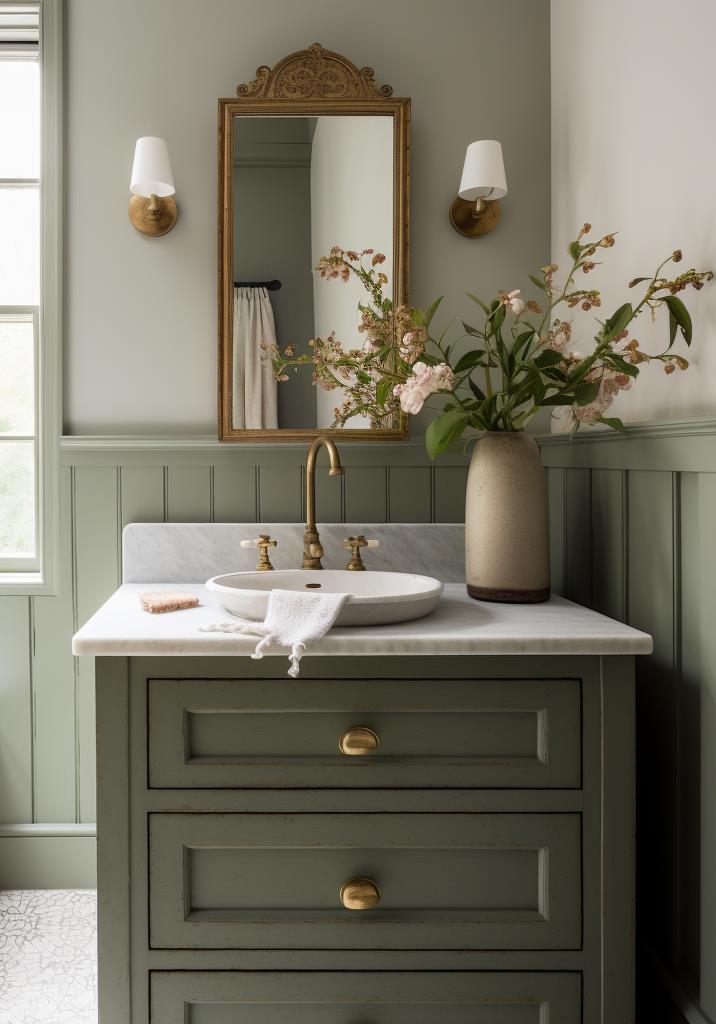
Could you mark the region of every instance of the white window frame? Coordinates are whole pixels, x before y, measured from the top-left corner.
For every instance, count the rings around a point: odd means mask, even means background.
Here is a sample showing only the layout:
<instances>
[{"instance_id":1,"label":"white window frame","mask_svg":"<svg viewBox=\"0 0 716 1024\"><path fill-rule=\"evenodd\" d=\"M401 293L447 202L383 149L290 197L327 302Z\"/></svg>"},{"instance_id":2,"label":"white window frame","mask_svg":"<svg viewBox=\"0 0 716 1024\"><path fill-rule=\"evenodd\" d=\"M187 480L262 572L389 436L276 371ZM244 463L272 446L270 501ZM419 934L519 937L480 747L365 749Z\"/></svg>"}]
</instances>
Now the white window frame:
<instances>
[{"instance_id":1,"label":"white window frame","mask_svg":"<svg viewBox=\"0 0 716 1024\"><path fill-rule=\"evenodd\" d=\"M49 595L57 593L59 548L58 451L61 426L62 265L62 165L63 113L62 90L62 28L63 0L8 0L3 6L39 8L39 56L41 80L41 154L39 192L40 216L40 306L0 307L0 314L19 314L33 318L35 343L36 431L36 559L27 562L3 560L0 566L0 595Z\"/></svg>"}]
</instances>

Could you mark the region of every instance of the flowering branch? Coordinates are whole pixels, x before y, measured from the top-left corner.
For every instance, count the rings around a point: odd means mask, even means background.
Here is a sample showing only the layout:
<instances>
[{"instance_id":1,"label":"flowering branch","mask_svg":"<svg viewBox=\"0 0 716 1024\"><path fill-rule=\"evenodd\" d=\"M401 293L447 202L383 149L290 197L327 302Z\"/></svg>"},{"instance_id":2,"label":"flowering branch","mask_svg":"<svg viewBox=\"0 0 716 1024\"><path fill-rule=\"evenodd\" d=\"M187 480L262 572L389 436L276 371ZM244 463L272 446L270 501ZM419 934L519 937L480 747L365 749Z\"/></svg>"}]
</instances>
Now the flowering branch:
<instances>
[{"instance_id":1,"label":"flowering branch","mask_svg":"<svg viewBox=\"0 0 716 1024\"><path fill-rule=\"evenodd\" d=\"M366 415L374 428L394 425L398 410L414 416L431 396L445 396L443 409L426 429L426 445L432 457L466 434L493 430L520 431L542 407L554 407L564 429L576 430L583 424L599 423L623 431L621 420L606 415L618 394L630 389L642 363L660 361L668 375L688 368L688 360L672 350L678 335L690 347L693 333L691 318L679 294L690 288L699 291L714 273L692 268L670 279L664 268L682 261L682 252L676 249L651 276L633 278L628 287L645 286L637 304L623 303L606 321L599 320L592 351L588 355L572 350L573 320L564 319L560 307L587 312L602 307L600 291L577 284L578 274L589 275L601 264L592 257L615 246L614 232L590 241L591 225L585 224L568 249L570 262L564 283L558 287L555 278L559 267L552 263L540 268L540 276L528 275L542 294L543 307L535 299L523 300L520 290L502 291L489 303L468 292L484 316L479 327L463 323L464 338L474 339L473 347L454 360L455 344L445 345L446 331L436 339L429 332L440 298L426 312L410 306L395 306L384 293L389 278L378 269L386 257L367 248L360 253L335 247L316 266L322 279L348 281L355 275L367 292L368 302L358 304L363 347L345 349L333 334L308 341L310 352L298 355L292 346L266 348L278 381L289 380L288 369L311 363L314 383L327 390L342 389L344 400L334 411L334 426L342 426L355 415ZM647 309L653 318L662 307L668 315L668 345L655 355L643 351L630 326Z\"/></svg>"}]
</instances>

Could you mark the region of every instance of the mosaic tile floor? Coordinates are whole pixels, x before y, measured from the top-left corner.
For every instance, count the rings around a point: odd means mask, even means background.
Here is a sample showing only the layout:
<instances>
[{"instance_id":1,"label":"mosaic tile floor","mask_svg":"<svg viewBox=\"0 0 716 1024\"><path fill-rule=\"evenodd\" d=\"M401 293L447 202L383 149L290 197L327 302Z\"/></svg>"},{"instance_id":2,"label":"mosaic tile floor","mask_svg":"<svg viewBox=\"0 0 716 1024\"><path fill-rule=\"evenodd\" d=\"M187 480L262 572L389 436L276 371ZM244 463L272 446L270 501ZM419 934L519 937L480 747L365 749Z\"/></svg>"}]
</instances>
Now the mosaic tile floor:
<instances>
[{"instance_id":1,"label":"mosaic tile floor","mask_svg":"<svg viewBox=\"0 0 716 1024\"><path fill-rule=\"evenodd\" d=\"M96 893L91 890L0 890L0 1024L96 1024Z\"/></svg>"}]
</instances>

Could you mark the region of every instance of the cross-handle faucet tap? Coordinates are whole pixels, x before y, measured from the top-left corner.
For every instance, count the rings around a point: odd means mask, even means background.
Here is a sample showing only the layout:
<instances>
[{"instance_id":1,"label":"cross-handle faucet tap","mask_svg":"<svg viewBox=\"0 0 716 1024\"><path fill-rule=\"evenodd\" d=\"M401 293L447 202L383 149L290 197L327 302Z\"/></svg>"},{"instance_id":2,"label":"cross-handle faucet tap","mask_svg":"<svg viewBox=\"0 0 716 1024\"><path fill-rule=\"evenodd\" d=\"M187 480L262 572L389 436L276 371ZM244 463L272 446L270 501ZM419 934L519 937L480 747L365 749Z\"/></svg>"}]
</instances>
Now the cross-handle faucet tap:
<instances>
[{"instance_id":1,"label":"cross-handle faucet tap","mask_svg":"<svg viewBox=\"0 0 716 1024\"><path fill-rule=\"evenodd\" d=\"M304 533L303 558L302 569L322 569L321 559L324 553L315 521L315 473L317 453L322 446L326 447L330 460L329 476L343 475L344 473L337 447L331 438L327 436L317 436L311 445L308 451L306 463L306 527Z\"/></svg>"}]
</instances>

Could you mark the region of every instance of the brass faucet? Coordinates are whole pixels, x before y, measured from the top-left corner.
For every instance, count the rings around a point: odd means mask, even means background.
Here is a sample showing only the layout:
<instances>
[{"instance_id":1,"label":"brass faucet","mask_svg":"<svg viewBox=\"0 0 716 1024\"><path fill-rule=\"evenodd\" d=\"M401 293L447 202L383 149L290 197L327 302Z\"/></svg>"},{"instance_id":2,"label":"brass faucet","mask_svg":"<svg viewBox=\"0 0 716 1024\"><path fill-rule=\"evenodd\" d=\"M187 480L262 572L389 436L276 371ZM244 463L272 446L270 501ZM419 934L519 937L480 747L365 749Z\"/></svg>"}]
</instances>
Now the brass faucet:
<instances>
[{"instance_id":1,"label":"brass faucet","mask_svg":"<svg viewBox=\"0 0 716 1024\"><path fill-rule=\"evenodd\" d=\"M322 446L326 447L330 460L329 476L335 476L344 474L337 447L331 438L326 436L320 436L315 438L308 451L306 465L306 527L304 533L303 558L302 569L322 569L321 559L324 553L315 521L315 473L317 453Z\"/></svg>"}]
</instances>

